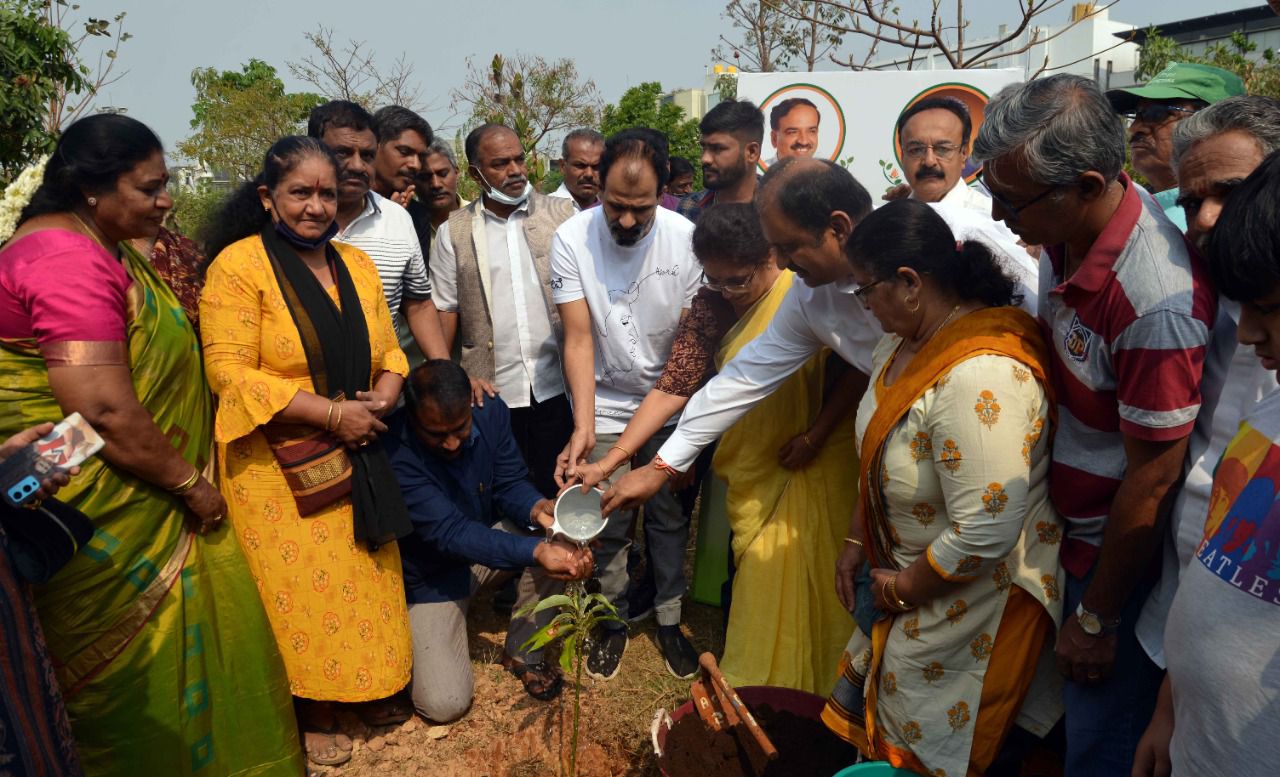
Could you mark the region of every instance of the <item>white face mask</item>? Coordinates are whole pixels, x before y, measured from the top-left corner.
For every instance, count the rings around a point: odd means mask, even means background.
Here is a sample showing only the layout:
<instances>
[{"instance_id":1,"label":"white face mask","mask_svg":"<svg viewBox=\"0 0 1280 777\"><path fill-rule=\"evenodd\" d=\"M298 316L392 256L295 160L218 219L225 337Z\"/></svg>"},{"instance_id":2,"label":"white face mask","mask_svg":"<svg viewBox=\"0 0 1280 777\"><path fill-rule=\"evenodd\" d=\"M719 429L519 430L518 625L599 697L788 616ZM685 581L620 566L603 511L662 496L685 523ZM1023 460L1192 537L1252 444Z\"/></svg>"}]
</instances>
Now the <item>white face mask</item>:
<instances>
[{"instance_id":1,"label":"white face mask","mask_svg":"<svg viewBox=\"0 0 1280 777\"><path fill-rule=\"evenodd\" d=\"M529 197L533 190L532 184L526 180L526 185L520 195L513 197L496 188L491 185L477 167L473 166L484 185L484 194L500 204L507 206L516 207L524 203Z\"/></svg>"}]
</instances>

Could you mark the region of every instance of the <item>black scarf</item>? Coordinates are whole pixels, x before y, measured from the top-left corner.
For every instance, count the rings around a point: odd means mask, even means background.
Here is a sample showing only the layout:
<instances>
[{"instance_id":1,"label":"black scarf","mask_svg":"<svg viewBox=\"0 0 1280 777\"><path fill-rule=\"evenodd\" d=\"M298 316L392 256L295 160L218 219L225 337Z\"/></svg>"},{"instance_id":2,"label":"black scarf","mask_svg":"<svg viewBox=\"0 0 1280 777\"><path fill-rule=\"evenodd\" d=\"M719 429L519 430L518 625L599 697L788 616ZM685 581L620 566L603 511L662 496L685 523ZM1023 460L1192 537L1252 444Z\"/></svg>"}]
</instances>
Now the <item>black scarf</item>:
<instances>
[{"instance_id":1,"label":"black scarf","mask_svg":"<svg viewBox=\"0 0 1280 777\"><path fill-rule=\"evenodd\" d=\"M320 396L355 400L357 392L370 390L371 356L368 325L353 281L345 264L332 244L325 246L326 256L338 290L340 308L334 304L328 293L292 247L268 224L260 234L287 306L300 335L315 391ZM383 543L406 536L412 531L409 514L383 445L375 444L346 450L352 462L352 502L354 518L354 538L375 550Z\"/></svg>"}]
</instances>

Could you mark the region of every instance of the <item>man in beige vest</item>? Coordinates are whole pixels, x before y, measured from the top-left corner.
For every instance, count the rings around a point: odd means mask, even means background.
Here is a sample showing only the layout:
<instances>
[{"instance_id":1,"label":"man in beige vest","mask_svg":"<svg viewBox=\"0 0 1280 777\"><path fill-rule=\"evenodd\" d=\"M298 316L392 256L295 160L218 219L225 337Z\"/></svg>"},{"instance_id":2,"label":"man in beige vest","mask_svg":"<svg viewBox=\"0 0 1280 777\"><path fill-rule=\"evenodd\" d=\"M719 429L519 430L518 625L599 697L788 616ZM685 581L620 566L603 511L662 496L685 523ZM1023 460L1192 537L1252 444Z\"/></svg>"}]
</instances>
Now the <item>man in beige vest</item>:
<instances>
[{"instance_id":1,"label":"man in beige vest","mask_svg":"<svg viewBox=\"0 0 1280 777\"><path fill-rule=\"evenodd\" d=\"M515 132L503 125L485 124L472 131L464 141L469 174L480 186L482 194L475 202L451 214L435 235L431 267L435 302L440 312L446 342L451 349L456 336L460 338L462 366L472 379L492 383L511 410L512 431L540 492L549 497L557 493L553 475L556 456L572 433L572 417L565 391L559 351L561 324L551 297L549 266L550 241L557 227L575 214L572 202L533 192L527 178L524 150Z\"/></svg>"}]
</instances>

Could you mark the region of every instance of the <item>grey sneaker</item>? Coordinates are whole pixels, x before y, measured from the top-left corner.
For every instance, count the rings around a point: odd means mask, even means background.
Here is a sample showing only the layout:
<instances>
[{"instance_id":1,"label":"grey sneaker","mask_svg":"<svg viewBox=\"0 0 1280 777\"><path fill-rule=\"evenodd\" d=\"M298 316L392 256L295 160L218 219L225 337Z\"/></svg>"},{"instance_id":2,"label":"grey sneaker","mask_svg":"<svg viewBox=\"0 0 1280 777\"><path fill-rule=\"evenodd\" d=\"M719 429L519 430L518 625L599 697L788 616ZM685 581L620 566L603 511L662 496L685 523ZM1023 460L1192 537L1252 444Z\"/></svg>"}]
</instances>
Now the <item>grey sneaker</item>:
<instances>
[{"instance_id":1,"label":"grey sneaker","mask_svg":"<svg viewBox=\"0 0 1280 777\"><path fill-rule=\"evenodd\" d=\"M591 642L591 651L586 662L586 674L593 679L604 681L610 680L618 674L622 657L628 644L629 639L626 629L598 629Z\"/></svg>"}]
</instances>

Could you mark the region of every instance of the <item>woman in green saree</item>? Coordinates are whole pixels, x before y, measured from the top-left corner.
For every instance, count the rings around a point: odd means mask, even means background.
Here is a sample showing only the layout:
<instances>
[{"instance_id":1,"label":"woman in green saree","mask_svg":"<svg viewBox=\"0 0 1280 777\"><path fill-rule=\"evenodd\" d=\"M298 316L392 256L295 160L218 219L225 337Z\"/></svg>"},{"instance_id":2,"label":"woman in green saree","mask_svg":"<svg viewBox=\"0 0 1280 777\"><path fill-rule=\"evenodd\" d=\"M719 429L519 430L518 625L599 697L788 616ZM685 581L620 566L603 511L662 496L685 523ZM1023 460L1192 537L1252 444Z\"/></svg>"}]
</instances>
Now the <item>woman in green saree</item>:
<instances>
[{"instance_id":1,"label":"woman in green saree","mask_svg":"<svg viewBox=\"0 0 1280 777\"><path fill-rule=\"evenodd\" d=\"M212 409L197 341L176 297L128 240L152 233L171 205L161 143L145 125L123 116L97 114L68 126L12 239L0 253L0 438L78 410L101 435L107 445L58 496L94 520L93 540L48 583L35 589L36 603L87 775L299 775L304 768L282 664L236 540L220 527L226 507L217 489L201 474L211 453Z\"/></svg>"}]
</instances>

